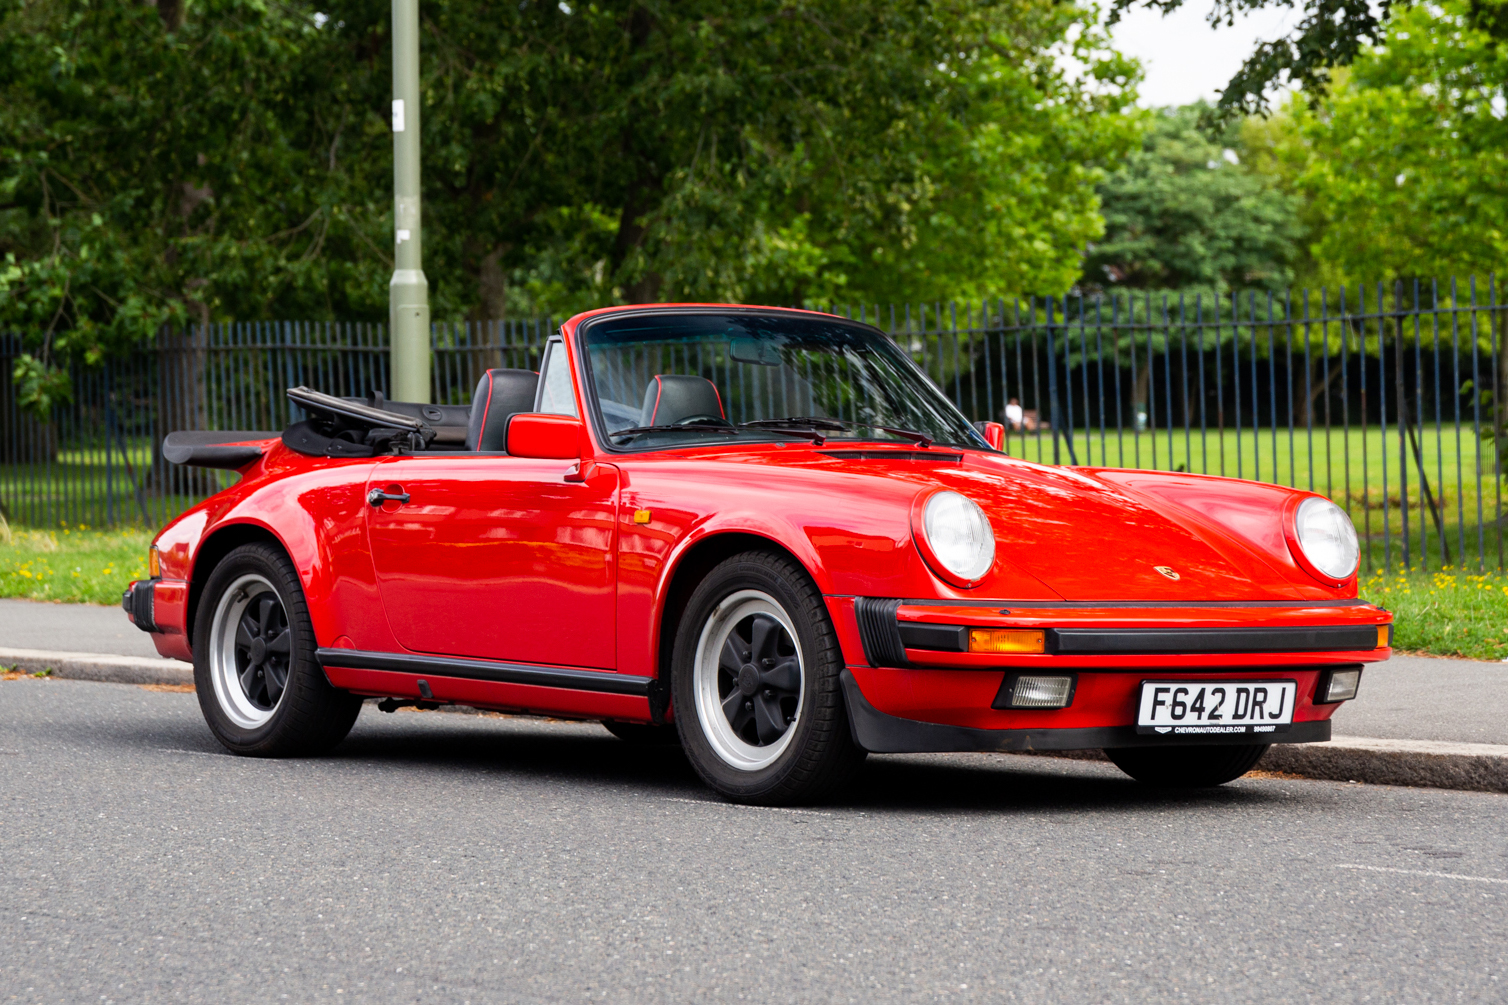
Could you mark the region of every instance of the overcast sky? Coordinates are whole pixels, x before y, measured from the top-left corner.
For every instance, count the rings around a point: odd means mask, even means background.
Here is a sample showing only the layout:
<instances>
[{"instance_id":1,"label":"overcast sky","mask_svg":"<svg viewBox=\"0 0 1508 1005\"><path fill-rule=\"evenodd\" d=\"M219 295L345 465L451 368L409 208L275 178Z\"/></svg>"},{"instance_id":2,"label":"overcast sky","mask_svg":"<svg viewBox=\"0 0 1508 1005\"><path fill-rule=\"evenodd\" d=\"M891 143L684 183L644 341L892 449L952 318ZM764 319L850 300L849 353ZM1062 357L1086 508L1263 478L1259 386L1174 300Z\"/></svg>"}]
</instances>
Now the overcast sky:
<instances>
[{"instance_id":1,"label":"overcast sky","mask_svg":"<svg viewBox=\"0 0 1508 1005\"><path fill-rule=\"evenodd\" d=\"M1118 50L1141 61L1146 76L1140 88L1140 104L1146 107L1187 104L1202 97L1213 101L1253 49L1257 39L1269 40L1286 35L1301 13L1288 7L1266 8L1249 13L1233 27L1212 28L1205 19L1210 9L1207 0L1188 0L1182 7L1166 16L1140 6L1127 12L1111 34Z\"/></svg>"}]
</instances>

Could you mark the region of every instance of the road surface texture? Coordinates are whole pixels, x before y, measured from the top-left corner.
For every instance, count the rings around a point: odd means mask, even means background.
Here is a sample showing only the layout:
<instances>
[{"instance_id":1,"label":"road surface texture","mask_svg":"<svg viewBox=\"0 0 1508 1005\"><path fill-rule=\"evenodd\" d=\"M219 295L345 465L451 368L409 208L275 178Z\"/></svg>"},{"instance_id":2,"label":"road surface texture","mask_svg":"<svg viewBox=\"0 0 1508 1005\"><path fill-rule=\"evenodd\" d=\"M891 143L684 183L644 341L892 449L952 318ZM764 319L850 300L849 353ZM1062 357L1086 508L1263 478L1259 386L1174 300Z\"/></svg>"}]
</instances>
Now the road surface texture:
<instances>
[{"instance_id":1,"label":"road surface texture","mask_svg":"<svg viewBox=\"0 0 1508 1005\"><path fill-rule=\"evenodd\" d=\"M1508 796L1256 777L1201 794L1157 794L1103 764L1001 755L882 756L870 759L860 783L837 804L798 812L721 804L699 785L676 749L632 748L593 725L436 713L379 714L369 703L350 738L326 759L267 761L229 757L210 739L193 696L114 684L29 679L0 682L0 770L5 868L0 878L6 937L0 944L0 998L29 1002L848 1002L1503 1002L1508 992Z\"/></svg>"}]
</instances>

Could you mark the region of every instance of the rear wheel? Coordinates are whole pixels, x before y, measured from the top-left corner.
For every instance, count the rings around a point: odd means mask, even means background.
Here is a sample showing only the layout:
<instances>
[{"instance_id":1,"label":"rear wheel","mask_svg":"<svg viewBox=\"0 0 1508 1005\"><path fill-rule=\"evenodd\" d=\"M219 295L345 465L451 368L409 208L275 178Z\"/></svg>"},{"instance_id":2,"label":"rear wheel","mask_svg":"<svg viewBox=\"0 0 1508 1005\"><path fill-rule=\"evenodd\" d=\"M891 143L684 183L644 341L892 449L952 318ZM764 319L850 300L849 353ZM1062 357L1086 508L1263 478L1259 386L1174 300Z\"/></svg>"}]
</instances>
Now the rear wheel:
<instances>
[{"instance_id":1,"label":"rear wheel","mask_svg":"<svg viewBox=\"0 0 1508 1005\"><path fill-rule=\"evenodd\" d=\"M737 555L716 566L692 593L677 632L672 663L672 695L683 748L699 775L721 795L736 801L771 805L815 801L833 793L853 776L866 754L852 742L840 685L841 653L820 592L800 566L783 556L757 551Z\"/></svg>"},{"instance_id":2,"label":"rear wheel","mask_svg":"<svg viewBox=\"0 0 1508 1005\"><path fill-rule=\"evenodd\" d=\"M361 699L331 687L316 661L314 639L302 590L291 562L281 551L267 544L250 544L234 549L211 573L200 604L194 632L195 684L202 711L215 737L232 752L253 756L295 756L325 752L346 736L360 711Z\"/></svg>"},{"instance_id":3,"label":"rear wheel","mask_svg":"<svg viewBox=\"0 0 1508 1005\"><path fill-rule=\"evenodd\" d=\"M1166 747L1120 748L1107 749L1103 752L1121 770L1138 781L1150 785L1173 788L1193 788L1218 786L1244 775L1257 763L1269 746L1264 744L1249 745L1210 745Z\"/></svg>"}]
</instances>

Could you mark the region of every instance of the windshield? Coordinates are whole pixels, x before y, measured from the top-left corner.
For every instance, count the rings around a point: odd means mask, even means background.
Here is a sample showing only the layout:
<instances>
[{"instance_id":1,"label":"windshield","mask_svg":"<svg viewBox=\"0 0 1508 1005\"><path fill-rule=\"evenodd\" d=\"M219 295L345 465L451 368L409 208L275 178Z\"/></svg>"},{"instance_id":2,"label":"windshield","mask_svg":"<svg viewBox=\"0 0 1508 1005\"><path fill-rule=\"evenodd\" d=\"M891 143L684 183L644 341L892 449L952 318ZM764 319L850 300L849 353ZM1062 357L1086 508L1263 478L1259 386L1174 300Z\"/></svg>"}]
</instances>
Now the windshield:
<instances>
[{"instance_id":1,"label":"windshield","mask_svg":"<svg viewBox=\"0 0 1508 1005\"><path fill-rule=\"evenodd\" d=\"M732 312L725 313L610 316L586 326L583 343L595 397L595 412L614 447L637 449L733 440L874 440L984 448L983 440L956 409L887 337L873 331L833 319Z\"/></svg>"}]
</instances>

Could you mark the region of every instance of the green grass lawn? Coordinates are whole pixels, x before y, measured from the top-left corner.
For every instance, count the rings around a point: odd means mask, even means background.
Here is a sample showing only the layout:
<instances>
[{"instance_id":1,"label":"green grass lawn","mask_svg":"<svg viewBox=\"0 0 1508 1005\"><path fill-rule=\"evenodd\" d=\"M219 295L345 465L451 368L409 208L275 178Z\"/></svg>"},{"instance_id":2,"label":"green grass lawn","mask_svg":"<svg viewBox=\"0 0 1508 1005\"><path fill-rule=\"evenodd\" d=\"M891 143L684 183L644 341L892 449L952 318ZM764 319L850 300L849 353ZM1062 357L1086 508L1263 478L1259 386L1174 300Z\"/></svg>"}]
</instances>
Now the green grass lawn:
<instances>
[{"instance_id":1,"label":"green grass lawn","mask_svg":"<svg viewBox=\"0 0 1508 1005\"><path fill-rule=\"evenodd\" d=\"M127 582L147 577L147 549L154 533L136 529L104 531L67 527L51 530L4 529L0 524L0 596L41 600L118 605Z\"/></svg>"},{"instance_id":2,"label":"green grass lawn","mask_svg":"<svg viewBox=\"0 0 1508 1005\"><path fill-rule=\"evenodd\" d=\"M1362 598L1394 612L1395 618L1394 648L1433 655L1500 661L1508 658L1508 577L1450 569L1434 572L1378 572L1361 580L1359 592Z\"/></svg>"}]
</instances>

